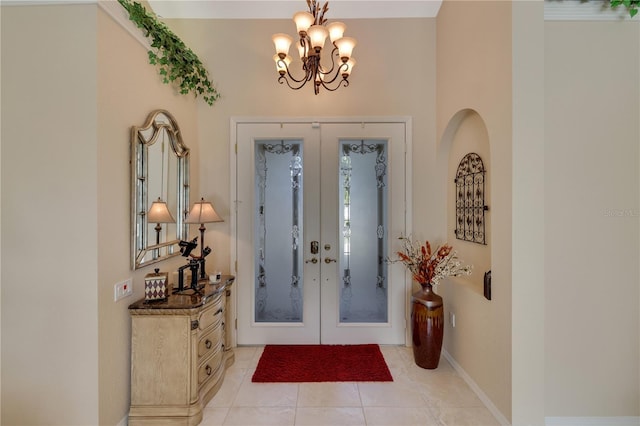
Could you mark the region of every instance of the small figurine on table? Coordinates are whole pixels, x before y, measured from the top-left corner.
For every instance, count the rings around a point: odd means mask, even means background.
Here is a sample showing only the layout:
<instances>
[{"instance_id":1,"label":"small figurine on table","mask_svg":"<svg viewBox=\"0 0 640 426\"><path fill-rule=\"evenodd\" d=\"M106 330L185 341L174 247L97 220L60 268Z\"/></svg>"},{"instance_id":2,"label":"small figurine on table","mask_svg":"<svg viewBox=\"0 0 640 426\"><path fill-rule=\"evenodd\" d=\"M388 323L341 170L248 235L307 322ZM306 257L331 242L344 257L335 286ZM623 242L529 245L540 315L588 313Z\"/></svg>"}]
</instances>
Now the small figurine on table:
<instances>
[{"instance_id":1,"label":"small figurine on table","mask_svg":"<svg viewBox=\"0 0 640 426\"><path fill-rule=\"evenodd\" d=\"M189 268L191 273L191 283L190 288L196 292L204 286L198 286L198 280L206 280L205 265L205 257L211 253L211 250L208 246L202 250L200 256L195 256L191 253L197 246L197 236L192 241L185 241L183 240L179 242L180 250L183 257L189 257L189 263L179 268L178 269L178 289L173 292L175 293L179 293L185 290L184 285L184 270Z\"/></svg>"}]
</instances>

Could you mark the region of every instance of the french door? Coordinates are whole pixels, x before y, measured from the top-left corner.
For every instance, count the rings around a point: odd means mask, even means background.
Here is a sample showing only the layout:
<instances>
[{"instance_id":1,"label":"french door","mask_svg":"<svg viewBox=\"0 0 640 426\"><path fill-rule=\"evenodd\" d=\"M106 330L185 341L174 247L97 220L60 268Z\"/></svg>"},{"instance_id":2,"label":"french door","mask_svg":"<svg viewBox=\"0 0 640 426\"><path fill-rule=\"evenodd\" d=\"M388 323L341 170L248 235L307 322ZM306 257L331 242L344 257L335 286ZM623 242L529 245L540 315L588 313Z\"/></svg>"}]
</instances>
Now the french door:
<instances>
[{"instance_id":1,"label":"french door","mask_svg":"<svg viewBox=\"0 0 640 426\"><path fill-rule=\"evenodd\" d=\"M376 123L240 122L235 125L236 147L235 190L236 208L235 227L236 238L237 344L328 343L366 343L405 344L406 283L403 267L385 262L397 246L397 237L407 233L405 212L406 198L406 122Z\"/></svg>"}]
</instances>

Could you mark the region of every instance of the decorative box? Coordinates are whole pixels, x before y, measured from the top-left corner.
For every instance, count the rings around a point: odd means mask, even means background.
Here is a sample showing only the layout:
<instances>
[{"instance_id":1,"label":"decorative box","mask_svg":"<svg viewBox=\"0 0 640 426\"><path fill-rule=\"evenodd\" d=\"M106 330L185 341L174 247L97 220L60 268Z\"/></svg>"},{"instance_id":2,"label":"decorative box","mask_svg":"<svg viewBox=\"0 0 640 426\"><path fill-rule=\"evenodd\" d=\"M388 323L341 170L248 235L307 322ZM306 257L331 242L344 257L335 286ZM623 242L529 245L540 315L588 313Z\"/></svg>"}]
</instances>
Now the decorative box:
<instances>
[{"instance_id":1,"label":"decorative box","mask_svg":"<svg viewBox=\"0 0 640 426\"><path fill-rule=\"evenodd\" d=\"M145 300L150 301L159 300L163 300L167 298L169 293L168 284L168 274L165 272L159 272L159 268L156 268L154 273L150 273L145 276Z\"/></svg>"}]
</instances>

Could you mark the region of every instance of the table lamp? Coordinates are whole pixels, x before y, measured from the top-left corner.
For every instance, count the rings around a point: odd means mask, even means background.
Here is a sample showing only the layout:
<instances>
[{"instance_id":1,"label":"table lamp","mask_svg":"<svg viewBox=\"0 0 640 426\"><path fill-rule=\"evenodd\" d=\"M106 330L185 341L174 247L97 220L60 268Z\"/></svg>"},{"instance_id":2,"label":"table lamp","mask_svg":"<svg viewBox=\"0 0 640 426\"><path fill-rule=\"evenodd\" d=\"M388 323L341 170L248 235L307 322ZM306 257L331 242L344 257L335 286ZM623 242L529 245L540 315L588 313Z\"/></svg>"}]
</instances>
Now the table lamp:
<instances>
[{"instance_id":1,"label":"table lamp","mask_svg":"<svg viewBox=\"0 0 640 426\"><path fill-rule=\"evenodd\" d=\"M200 224L199 230L201 235L200 238L201 255L200 257L203 262L203 266L201 269L200 278L205 279L206 277L204 265L204 259L203 252L205 247L204 240L204 234L206 229L204 225L205 223L224 222L216 212L212 204L201 198L201 200L194 203L187 216L185 223L190 224Z\"/></svg>"},{"instance_id":2,"label":"table lamp","mask_svg":"<svg viewBox=\"0 0 640 426\"><path fill-rule=\"evenodd\" d=\"M167 206L166 202L162 201L159 196L158 199L152 203L149 210L147 214L147 221L151 223L155 222L157 224L154 229L156 230L156 245L160 245L160 233L162 229L161 223L175 223L175 220L171 214ZM159 254L159 249L156 249L156 255Z\"/></svg>"}]
</instances>

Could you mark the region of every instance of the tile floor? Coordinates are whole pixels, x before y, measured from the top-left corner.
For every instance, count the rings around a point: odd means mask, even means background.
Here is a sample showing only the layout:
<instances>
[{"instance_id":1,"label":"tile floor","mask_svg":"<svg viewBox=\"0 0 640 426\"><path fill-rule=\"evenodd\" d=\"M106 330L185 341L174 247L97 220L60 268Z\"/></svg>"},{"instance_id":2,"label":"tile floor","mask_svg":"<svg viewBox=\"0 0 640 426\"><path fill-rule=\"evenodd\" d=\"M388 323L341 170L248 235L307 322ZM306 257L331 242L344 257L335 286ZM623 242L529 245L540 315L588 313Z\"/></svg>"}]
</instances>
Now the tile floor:
<instances>
[{"instance_id":1,"label":"tile floor","mask_svg":"<svg viewBox=\"0 0 640 426\"><path fill-rule=\"evenodd\" d=\"M437 370L426 370L416 366L410 348L398 346L382 346L381 350L394 378L393 382L286 383L252 383L251 379L262 352L262 347L235 347L235 362L227 371L222 387L204 410L202 426L232 425L243 426L266 425L310 425L322 426L355 425L383 425L396 426L409 425L432 426L500 426L498 422L459 375L443 357Z\"/></svg>"}]
</instances>

